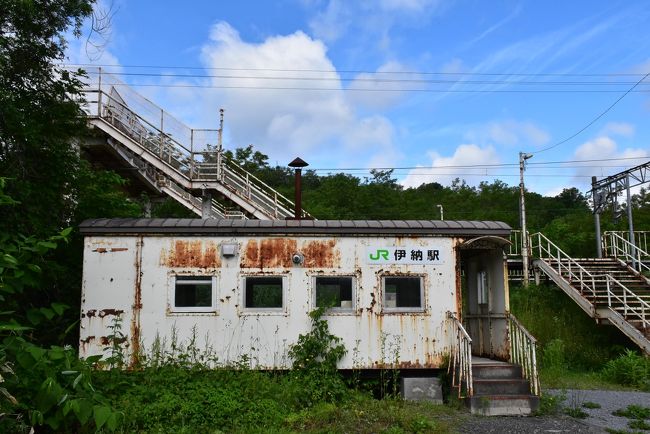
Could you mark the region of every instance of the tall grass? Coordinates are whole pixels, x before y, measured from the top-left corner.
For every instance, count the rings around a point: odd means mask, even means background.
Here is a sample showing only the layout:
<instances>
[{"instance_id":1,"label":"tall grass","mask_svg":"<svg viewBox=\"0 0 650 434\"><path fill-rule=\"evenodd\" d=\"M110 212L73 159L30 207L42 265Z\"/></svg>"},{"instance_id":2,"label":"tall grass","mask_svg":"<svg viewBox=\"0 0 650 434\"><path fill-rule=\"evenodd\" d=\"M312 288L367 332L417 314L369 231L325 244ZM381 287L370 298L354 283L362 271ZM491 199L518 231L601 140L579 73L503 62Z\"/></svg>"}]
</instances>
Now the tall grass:
<instances>
[{"instance_id":1,"label":"tall grass","mask_svg":"<svg viewBox=\"0 0 650 434\"><path fill-rule=\"evenodd\" d=\"M513 287L510 292L511 310L538 340L542 381L548 386L555 386L560 378L575 378L575 374L592 374L592 381L597 382L604 380L611 381L599 374L609 361L614 359L629 349L635 351L635 345L614 326L598 325L565 294L558 287L547 285L531 285L527 288L521 287Z\"/></svg>"}]
</instances>

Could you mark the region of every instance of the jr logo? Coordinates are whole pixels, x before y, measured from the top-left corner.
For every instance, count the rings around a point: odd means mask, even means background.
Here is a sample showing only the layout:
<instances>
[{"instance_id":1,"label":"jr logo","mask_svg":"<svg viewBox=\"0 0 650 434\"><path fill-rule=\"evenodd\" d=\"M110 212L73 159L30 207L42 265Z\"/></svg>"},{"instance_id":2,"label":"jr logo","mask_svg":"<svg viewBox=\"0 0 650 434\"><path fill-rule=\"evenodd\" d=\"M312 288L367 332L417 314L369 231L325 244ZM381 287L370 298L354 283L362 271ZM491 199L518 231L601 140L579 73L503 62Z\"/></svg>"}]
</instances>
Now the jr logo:
<instances>
[{"instance_id":1,"label":"jr logo","mask_svg":"<svg viewBox=\"0 0 650 434\"><path fill-rule=\"evenodd\" d=\"M382 249L378 249L375 254L371 253L370 254L369 256L371 260L376 261L380 259L388 260L389 258L389 251L387 250Z\"/></svg>"}]
</instances>

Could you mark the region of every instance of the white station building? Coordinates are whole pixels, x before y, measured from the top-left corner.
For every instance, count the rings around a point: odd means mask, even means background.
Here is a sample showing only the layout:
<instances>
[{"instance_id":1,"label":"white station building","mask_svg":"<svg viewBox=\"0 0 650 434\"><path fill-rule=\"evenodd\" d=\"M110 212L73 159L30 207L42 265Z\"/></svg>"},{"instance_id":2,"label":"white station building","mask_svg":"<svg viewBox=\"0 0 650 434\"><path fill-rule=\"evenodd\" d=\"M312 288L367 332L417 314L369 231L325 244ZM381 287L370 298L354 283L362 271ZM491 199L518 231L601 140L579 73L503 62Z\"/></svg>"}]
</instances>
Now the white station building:
<instances>
[{"instance_id":1,"label":"white station building","mask_svg":"<svg viewBox=\"0 0 650 434\"><path fill-rule=\"evenodd\" d=\"M506 262L503 247L509 243L510 226L496 221L379 221L175 219L99 219L83 222L80 230L85 237L80 332L80 357L106 353L115 319L120 317L125 348L132 364L158 340L187 342L196 334L196 344L214 352L218 365L229 366L245 360L255 369L290 369L289 347L311 329L310 311L324 305L331 333L341 338L348 352L339 364L339 369L433 369L440 368L454 345L450 314L463 321L472 340L473 355L503 360L510 358L507 318L509 310Z\"/></svg>"}]
</instances>

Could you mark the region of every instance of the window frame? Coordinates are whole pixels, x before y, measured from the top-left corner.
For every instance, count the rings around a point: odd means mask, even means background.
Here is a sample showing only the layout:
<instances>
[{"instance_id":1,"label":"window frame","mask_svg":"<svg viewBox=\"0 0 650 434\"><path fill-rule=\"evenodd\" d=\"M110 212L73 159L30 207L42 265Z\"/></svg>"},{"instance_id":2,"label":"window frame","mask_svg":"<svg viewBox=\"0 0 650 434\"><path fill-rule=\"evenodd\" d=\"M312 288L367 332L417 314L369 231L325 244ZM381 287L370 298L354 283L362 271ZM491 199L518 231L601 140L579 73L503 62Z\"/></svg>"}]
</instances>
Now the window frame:
<instances>
[{"instance_id":1,"label":"window frame","mask_svg":"<svg viewBox=\"0 0 650 434\"><path fill-rule=\"evenodd\" d=\"M352 306L349 308L345 308L338 306L328 308L325 312L325 314L353 314L356 312L357 304L357 276L352 274L342 274L338 275L334 274L320 274L311 276L312 292L312 305L314 309L318 308L317 303L317 279L322 278L349 278L351 281L351 298Z\"/></svg>"},{"instance_id":2,"label":"window frame","mask_svg":"<svg viewBox=\"0 0 650 434\"><path fill-rule=\"evenodd\" d=\"M426 308L425 275L419 274L402 274L396 275L393 274L389 275L381 275L380 279L382 302L382 312L389 313L426 313ZM420 285L420 307L388 307L386 301L386 278L404 278L419 279Z\"/></svg>"},{"instance_id":3,"label":"window frame","mask_svg":"<svg viewBox=\"0 0 650 434\"><path fill-rule=\"evenodd\" d=\"M170 305L170 311L173 313L217 313L217 276L212 274L178 274L176 273L172 275L170 290L171 288ZM185 282L184 285L194 284L201 282L207 282L209 277L211 285L211 306L176 306L176 288L178 282ZM189 279L183 279L179 280L178 277L187 278L198 278L194 281Z\"/></svg>"},{"instance_id":4,"label":"window frame","mask_svg":"<svg viewBox=\"0 0 650 434\"><path fill-rule=\"evenodd\" d=\"M254 314L258 313L277 314L285 314L288 306L287 301L288 296L287 275L272 275L266 274L262 275L258 274L248 274L246 275L242 275L241 281L242 287L241 294L242 298L241 303L241 308L244 313ZM247 291L247 287L246 283L248 278L272 278L281 279L282 285L282 307L250 307L246 306Z\"/></svg>"}]
</instances>

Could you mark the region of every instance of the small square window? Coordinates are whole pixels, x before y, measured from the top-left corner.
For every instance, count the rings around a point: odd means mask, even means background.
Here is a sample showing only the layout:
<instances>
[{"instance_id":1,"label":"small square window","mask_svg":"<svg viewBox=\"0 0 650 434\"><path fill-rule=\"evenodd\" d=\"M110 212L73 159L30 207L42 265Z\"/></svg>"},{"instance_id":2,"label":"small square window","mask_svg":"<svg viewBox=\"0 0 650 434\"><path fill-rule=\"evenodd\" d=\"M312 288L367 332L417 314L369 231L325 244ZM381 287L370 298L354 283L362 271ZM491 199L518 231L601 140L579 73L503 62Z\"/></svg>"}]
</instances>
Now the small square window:
<instances>
[{"instance_id":1,"label":"small square window","mask_svg":"<svg viewBox=\"0 0 650 434\"><path fill-rule=\"evenodd\" d=\"M423 300L423 292L422 277L402 276L397 277L383 277L383 288L384 292L383 305L384 310L391 311L421 311L424 309Z\"/></svg>"},{"instance_id":2,"label":"small square window","mask_svg":"<svg viewBox=\"0 0 650 434\"><path fill-rule=\"evenodd\" d=\"M212 276L175 276L174 285L173 310L181 312L206 312L215 310L216 290L216 277Z\"/></svg>"},{"instance_id":3,"label":"small square window","mask_svg":"<svg viewBox=\"0 0 650 434\"><path fill-rule=\"evenodd\" d=\"M335 311L350 311L354 309L353 284L353 278L350 276L318 276L314 278L315 282L315 303L316 307L325 307L330 308Z\"/></svg>"},{"instance_id":4,"label":"small square window","mask_svg":"<svg viewBox=\"0 0 650 434\"><path fill-rule=\"evenodd\" d=\"M283 302L283 277L265 277L245 277L245 283L244 304L245 308L260 309L282 309L284 305Z\"/></svg>"}]
</instances>

